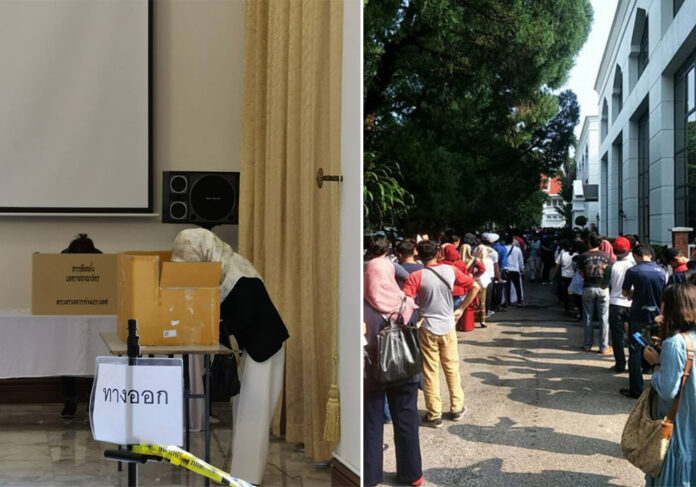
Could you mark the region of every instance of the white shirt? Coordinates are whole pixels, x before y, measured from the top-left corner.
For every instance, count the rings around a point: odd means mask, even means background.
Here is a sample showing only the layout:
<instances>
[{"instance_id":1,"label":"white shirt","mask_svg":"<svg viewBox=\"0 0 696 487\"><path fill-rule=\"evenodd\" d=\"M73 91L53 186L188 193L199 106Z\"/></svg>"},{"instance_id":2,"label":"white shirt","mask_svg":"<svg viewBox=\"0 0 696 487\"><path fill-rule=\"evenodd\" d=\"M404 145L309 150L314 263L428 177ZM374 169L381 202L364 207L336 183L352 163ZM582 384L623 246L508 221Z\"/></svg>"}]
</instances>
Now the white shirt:
<instances>
[{"instance_id":1,"label":"white shirt","mask_svg":"<svg viewBox=\"0 0 696 487\"><path fill-rule=\"evenodd\" d=\"M611 267L610 294L610 305L614 305L631 308L632 301L622 295L622 289L623 283L627 270L635 265L635 261L627 257L622 260L618 260L613 263Z\"/></svg>"},{"instance_id":2,"label":"white shirt","mask_svg":"<svg viewBox=\"0 0 696 487\"><path fill-rule=\"evenodd\" d=\"M507 258L507 265L506 270L516 272L522 272L524 269L524 259L520 248L516 246L512 245L508 245L504 247L508 253Z\"/></svg>"},{"instance_id":3,"label":"white shirt","mask_svg":"<svg viewBox=\"0 0 696 487\"><path fill-rule=\"evenodd\" d=\"M555 263L561 265L561 277L566 278L572 278L575 272L576 266L575 262L572 260L575 254L564 250L562 250L560 254L556 258Z\"/></svg>"}]
</instances>

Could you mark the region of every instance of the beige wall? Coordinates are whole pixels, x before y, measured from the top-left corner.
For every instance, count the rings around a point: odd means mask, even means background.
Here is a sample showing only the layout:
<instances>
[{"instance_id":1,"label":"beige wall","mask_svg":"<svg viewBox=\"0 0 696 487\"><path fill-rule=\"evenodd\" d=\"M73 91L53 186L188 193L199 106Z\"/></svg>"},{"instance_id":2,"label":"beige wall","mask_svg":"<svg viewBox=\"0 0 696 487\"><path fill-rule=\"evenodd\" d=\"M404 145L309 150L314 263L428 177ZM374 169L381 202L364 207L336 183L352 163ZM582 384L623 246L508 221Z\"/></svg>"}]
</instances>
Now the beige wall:
<instances>
[{"instance_id":1,"label":"beige wall","mask_svg":"<svg viewBox=\"0 0 696 487\"><path fill-rule=\"evenodd\" d=\"M153 119L154 123L154 204L156 213L160 213L161 197L161 173L165 170L201 170L220 171L239 170L240 138L244 56L244 0L155 0L154 7ZM31 253L36 252L58 252L66 247L76 233L87 232L99 248L106 253L132 249L153 249L170 248L174 236L187 225L159 224L160 217L115 218L111 217L14 217L0 217L0 309L25 309L31 306ZM238 226L225 226L214 229L222 238L236 248Z\"/></svg>"}]
</instances>

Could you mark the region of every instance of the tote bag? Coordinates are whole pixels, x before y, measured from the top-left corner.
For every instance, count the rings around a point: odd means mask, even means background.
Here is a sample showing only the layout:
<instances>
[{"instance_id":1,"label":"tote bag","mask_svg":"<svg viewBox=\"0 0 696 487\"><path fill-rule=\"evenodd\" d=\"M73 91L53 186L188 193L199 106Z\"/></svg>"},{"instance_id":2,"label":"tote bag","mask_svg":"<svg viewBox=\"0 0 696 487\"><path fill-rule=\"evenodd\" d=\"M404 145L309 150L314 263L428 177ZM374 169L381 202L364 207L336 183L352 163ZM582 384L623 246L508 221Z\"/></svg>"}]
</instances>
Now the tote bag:
<instances>
[{"instance_id":1,"label":"tote bag","mask_svg":"<svg viewBox=\"0 0 696 487\"><path fill-rule=\"evenodd\" d=\"M405 324L401 313L405 302L405 297L399 312L384 316L384 321L382 327L377 335L377 362L374 367L375 380L381 384L385 384L408 380L421 371L421 356L417 330L416 326L409 326Z\"/></svg>"},{"instance_id":2,"label":"tote bag","mask_svg":"<svg viewBox=\"0 0 696 487\"><path fill-rule=\"evenodd\" d=\"M655 478L659 477L672 435L675 419L684 385L690 373L693 361L693 345L690 337L686 333L682 333L687 345L687 360L679 391L673 402L670 412L663 418L655 419L655 412L656 392L649 386L639 397L630 414L624 428L621 441L621 449L627 460L635 466Z\"/></svg>"}]
</instances>

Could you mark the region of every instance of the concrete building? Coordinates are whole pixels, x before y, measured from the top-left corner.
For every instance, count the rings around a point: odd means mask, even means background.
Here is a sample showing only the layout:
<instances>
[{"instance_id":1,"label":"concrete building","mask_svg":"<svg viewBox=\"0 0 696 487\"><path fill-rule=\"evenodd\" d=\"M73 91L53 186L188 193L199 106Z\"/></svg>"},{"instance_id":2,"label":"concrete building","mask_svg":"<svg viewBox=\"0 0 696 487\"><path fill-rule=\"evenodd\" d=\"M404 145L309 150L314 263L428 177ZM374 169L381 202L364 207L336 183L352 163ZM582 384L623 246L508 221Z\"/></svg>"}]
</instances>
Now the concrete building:
<instances>
[{"instance_id":1,"label":"concrete building","mask_svg":"<svg viewBox=\"0 0 696 487\"><path fill-rule=\"evenodd\" d=\"M561 191L562 185L561 180L557 177L552 178L542 175L542 190L549 196L548 200L544 203L543 208L541 226L543 228L551 227L554 228L560 228L564 227L566 223L562 211L564 201L561 195Z\"/></svg>"},{"instance_id":2,"label":"concrete building","mask_svg":"<svg viewBox=\"0 0 696 487\"><path fill-rule=\"evenodd\" d=\"M693 131L696 126L696 0L622 0L618 4L595 84L595 89L599 96L600 130L599 156L600 192L600 232L613 236L620 234L638 234L641 240L664 244L671 242L670 229L676 226L696 227L696 149L696 138ZM687 128L691 129L692 136L687 138Z\"/></svg>"},{"instance_id":3,"label":"concrete building","mask_svg":"<svg viewBox=\"0 0 696 487\"><path fill-rule=\"evenodd\" d=\"M573 183L572 206L572 219L571 226L576 226L576 218L581 215L587 218L587 226L595 225L600 228L601 218L598 197L600 178L600 167L598 154L599 144L599 116L588 116L584 120L581 132L575 153L576 177Z\"/></svg>"}]
</instances>

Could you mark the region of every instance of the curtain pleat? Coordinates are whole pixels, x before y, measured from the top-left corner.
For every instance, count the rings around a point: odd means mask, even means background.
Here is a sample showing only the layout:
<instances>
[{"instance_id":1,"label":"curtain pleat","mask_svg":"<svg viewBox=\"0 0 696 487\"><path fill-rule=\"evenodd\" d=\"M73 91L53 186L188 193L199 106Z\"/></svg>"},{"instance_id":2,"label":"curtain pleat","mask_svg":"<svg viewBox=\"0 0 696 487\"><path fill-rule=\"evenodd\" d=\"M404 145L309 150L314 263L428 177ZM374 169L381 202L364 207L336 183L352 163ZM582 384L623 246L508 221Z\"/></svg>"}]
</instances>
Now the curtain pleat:
<instances>
[{"instance_id":1,"label":"curtain pleat","mask_svg":"<svg viewBox=\"0 0 696 487\"><path fill-rule=\"evenodd\" d=\"M242 135L239 244L240 252L252 261L264 278L267 287L292 336L286 344L285 390L273 423L273 433L285 435L287 441L304 443L307 456L317 461L328 460L335 445L323 440L326 405L334 371L333 351L337 320L339 187L337 183L325 183L320 190L316 183L316 171L321 167L325 174L340 174L340 138L342 27L343 0L247 0L245 78Z\"/></svg>"}]
</instances>

